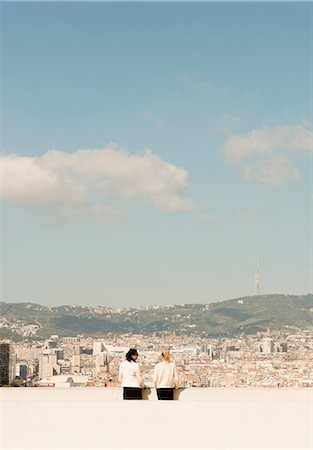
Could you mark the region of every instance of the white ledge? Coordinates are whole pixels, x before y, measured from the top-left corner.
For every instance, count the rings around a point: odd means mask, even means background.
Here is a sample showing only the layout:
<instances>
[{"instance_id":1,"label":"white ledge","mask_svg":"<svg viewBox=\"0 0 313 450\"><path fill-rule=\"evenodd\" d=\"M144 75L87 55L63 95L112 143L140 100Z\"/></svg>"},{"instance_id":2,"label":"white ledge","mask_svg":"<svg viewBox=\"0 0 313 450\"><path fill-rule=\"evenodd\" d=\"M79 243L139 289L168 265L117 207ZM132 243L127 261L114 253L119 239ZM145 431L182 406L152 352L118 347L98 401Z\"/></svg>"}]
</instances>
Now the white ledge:
<instances>
[{"instance_id":1,"label":"white ledge","mask_svg":"<svg viewBox=\"0 0 313 450\"><path fill-rule=\"evenodd\" d=\"M122 401L122 388L75 388L65 389L53 388L0 388L1 404L1 449L76 449L185 449L234 449L239 450L265 449L272 450L277 449L308 450L313 448L313 389L264 389L188 388L180 392L179 401L169 402L157 400L153 389L147 401Z\"/></svg>"}]
</instances>

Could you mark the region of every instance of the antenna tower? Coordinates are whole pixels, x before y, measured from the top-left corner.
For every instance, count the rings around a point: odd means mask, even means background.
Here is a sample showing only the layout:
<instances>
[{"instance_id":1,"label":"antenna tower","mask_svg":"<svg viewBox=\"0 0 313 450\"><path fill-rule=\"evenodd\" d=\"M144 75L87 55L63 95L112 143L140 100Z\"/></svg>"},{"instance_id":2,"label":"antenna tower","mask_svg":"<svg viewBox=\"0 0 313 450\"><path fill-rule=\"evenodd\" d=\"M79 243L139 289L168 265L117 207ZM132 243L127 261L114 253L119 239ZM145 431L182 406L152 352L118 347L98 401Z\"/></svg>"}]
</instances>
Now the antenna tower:
<instances>
[{"instance_id":1,"label":"antenna tower","mask_svg":"<svg viewBox=\"0 0 313 450\"><path fill-rule=\"evenodd\" d=\"M261 282L260 267L259 258L257 258L257 263L255 277L255 286L257 295L261 294L260 293L260 286Z\"/></svg>"}]
</instances>

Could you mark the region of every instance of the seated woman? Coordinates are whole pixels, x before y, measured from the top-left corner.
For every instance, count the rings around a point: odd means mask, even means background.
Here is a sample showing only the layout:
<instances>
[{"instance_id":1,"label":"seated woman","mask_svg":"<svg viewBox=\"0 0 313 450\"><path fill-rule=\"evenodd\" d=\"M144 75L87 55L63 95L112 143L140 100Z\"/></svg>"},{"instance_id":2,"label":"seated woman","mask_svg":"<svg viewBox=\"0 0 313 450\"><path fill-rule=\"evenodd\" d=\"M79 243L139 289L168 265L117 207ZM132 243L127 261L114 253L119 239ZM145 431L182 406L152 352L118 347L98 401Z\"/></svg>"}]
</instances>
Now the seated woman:
<instances>
[{"instance_id":1,"label":"seated woman","mask_svg":"<svg viewBox=\"0 0 313 450\"><path fill-rule=\"evenodd\" d=\"M156 364L154 371L153 382L157 390L157 395L159 400L173 400L173 396L174 388L178 388L178 377L176 367L174 362L170 362L170 354L168 350L166 350L161 353L162 358L162 362Z\"/></svg>"},{"instance_id":2,"label":"seated woman","mask_svg":"<svg viewBox=\"0 0 313 450\"><path fill-rule=\"evenodd\" d=\"M123 400L142 400L142 392L141 390L144 386L143 378L142 378L139 366L137 363L138 353L136 349L130 349L126 355L126 360L120 364L119 373L119 381L121 382L123 389Z\"/></svg>"}]
</instances>

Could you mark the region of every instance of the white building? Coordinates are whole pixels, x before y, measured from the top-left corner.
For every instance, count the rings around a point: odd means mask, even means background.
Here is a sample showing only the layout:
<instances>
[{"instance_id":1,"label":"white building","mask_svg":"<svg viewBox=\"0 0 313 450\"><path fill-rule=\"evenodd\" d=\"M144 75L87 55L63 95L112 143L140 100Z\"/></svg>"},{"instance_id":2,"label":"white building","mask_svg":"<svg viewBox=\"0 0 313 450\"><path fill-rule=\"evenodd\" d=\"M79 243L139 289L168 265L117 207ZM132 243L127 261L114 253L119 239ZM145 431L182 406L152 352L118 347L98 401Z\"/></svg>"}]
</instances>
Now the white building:
<instances>
[{"instance_id":1,"label":"white building","mask_svg":"<svg viewBox=\"0 0 313 450\"><path fill-rule=\"evenodd\" d=\"M102 342L97 341L93 343L93 355L97 355L101 353L102 351L103 353L104 347L104 343Z\"/></svg>"}]
</instances>

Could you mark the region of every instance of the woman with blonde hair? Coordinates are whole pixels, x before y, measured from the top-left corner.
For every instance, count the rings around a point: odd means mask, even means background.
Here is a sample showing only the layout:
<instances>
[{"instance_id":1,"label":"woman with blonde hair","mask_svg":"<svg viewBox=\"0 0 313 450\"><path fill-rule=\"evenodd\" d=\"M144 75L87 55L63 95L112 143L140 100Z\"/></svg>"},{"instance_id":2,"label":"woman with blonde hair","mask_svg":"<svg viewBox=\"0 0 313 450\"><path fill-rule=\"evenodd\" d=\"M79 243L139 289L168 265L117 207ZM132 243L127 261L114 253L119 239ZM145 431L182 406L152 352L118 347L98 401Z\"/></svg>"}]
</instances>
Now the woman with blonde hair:
<instances>
[{"instance_id":1,"label":"woman with blonde hair","mask_svg":"<svg viewBox=\"0 0 313 450\"><path fill-rule=\"evenodd\" d=\"M170 353L168 350L164 350L161 355L162 357L162 362L156 364L154 371L153 380L154 385L157 390L157 395L159 400L173 400L173 394L174 388L178 388L178 379L176 367L175 363L170 361Z\"/></svg>"}]
</instances>

